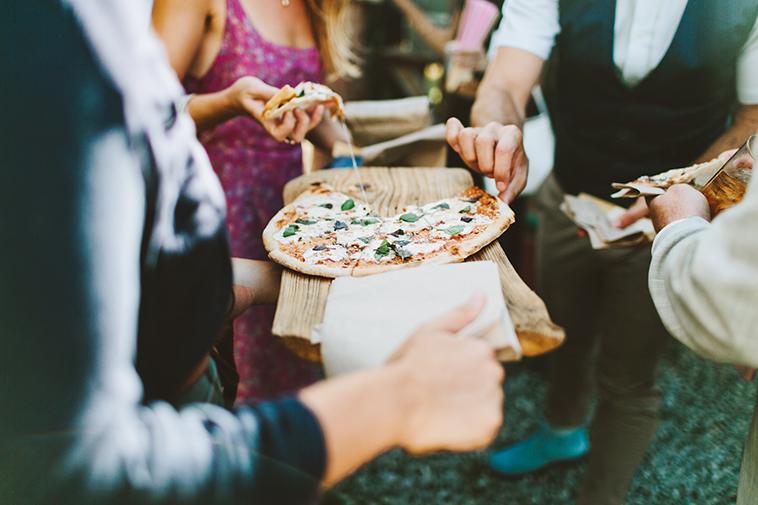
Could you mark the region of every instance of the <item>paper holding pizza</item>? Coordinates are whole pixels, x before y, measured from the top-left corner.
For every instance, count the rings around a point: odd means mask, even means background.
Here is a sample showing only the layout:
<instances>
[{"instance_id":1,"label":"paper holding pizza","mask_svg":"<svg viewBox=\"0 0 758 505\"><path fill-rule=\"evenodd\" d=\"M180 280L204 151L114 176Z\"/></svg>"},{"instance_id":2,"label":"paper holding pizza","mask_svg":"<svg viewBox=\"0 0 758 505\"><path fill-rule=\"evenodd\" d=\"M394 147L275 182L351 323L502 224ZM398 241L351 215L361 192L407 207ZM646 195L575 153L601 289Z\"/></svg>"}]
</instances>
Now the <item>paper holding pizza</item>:
<instances>
[{"instance_id":1,"label":"paper holding pizza","mask_svg":"<svg viewBox=\"0 0 758 505\"><path fill-rule=\"evenodd\" d=\"M625 183L612 183L613 188L619 190L610 196L614 198L636 198L642 196L657 196L662 194L671 186L677 184L690 184L700 189L705 185L724 163L722 159L717 158L707 162L670 170L653 176L643 176L633 181Z\"/></svg>"},{"instance_id":2,"label":"paper holding pizza","mask_svg":"<svg viewBox=\"0 0 758 505\"><path fill-rule=\"evenodd\" d=\"M276 119L281 117L287 112L297 109L308 110L323 104L335 116L340 119L344 119L344 103L340 95L324 85L311 82L302 82L294 87L285 84L265 105L262 114L264 120Z\"/></svg>"},{"instance_id":3,"label":"paper holding pizza","mask_svg":"<svg viewBox=\"0 0 758 505\"><path fill-rule=\"evenodd\" d=\"M373 214L366 203L335 190L326 184L317 183L274 216L263 232L264 244L272 260L295 271L320 277L363 276L423 264L439 264L459 262L474 254L499 237L515 220L512 210L503 202L477 187L472 187L455 196L418 206L409 206L396 216L384 217Z\"/></svg>"}]
</instances>

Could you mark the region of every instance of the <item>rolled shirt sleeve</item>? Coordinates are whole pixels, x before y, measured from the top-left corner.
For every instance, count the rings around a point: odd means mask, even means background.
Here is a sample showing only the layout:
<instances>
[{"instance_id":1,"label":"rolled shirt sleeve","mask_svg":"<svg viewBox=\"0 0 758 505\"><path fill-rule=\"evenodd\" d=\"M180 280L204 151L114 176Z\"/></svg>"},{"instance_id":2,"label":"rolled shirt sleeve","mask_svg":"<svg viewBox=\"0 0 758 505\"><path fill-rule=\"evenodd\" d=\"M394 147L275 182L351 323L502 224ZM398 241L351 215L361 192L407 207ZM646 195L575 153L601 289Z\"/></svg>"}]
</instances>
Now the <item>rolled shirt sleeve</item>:
<instances>
[{"instance_id":1,"label":"rolled shirt sleeve","mask_svg":"<svg viewBox=\"0 0 758 505\"><path fill-rule=\"evenodd\" d=\"M755 227L758 222L758 185L752 184L743 204L724 212L710 224L700 218L691 218L673 223L663 229L655 240L649 278L650 292L663 322L673 336L703 356L718 361L758 367L758 238Z\"/></svg>"},{"instance_id":2,"label":"rolled shirt sleeve","mask_svg":"<svg viewBox=\"0 0 758 505\"><path fill-rule=\"evenodd\" d=\"M560 31L558 0L506 0L502 9L502 18L499 26L492 36L489 51L489 57L493 58L499 48L504 47L518 48L532 53L544 60L548 59L555 43L556 38Z\"/></svg>"}]
</instances>

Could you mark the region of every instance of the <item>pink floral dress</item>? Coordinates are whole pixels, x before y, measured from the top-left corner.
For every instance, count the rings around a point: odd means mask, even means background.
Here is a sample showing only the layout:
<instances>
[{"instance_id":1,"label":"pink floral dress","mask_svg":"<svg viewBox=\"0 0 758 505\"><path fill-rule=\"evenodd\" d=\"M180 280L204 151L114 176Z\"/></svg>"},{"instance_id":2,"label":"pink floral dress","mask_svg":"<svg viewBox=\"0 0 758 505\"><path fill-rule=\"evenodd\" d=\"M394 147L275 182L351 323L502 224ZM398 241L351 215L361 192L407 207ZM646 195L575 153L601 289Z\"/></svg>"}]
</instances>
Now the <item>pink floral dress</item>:
<instances>
[{"instance_id":1,"label":"pink floral dress","mask_svg":"<svg viewBox=\"0 0 758 505\"><path fill-rule=\"evenodd\" d=\"M270 137L261 125L250 117L237 117L203 134L200 138L223 185L227 201L227 223L233 256L252 259L267 259L261 237L263 228L283 205L282 192L285 184L302 173L301 148L276 141ZM319 53L316 48L301 49L277 45L263 39L254 28L238 0L227 0L227 19L220 53L205 76L199 79L188 77L184 83L188 93L211 93L227 88L242 76L254 76L275 87L307 81L321 81L323 74ZM242 402L268 397L293 390L315 381L320 376L320 367L301 360L291 354L271 332L274 307L253 307L237 319L234 324L235 358L240 377L237 401Z\"/></svg>"}]
</instances>

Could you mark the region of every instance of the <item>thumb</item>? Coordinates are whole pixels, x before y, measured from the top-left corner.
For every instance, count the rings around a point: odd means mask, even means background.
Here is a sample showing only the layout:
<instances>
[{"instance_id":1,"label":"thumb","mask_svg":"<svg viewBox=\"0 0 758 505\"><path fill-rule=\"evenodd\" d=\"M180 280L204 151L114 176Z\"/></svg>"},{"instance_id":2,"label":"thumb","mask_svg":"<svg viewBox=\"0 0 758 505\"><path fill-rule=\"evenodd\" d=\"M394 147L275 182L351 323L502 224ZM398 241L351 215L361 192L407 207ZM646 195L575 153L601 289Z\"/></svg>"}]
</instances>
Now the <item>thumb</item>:
<instances>
[{"instance_id":1,"label":"thumb","mask_svg":"<svg viewBox=\"0 0 758 505\"><path fill-rule=\"evenodd\" d=\"M425 326L424 330L441 331L452 333L456 333L475 320L481 312L487 299L480 293L475 295L465 304L443 315L436 320Z\"/></svg>"},{"instance_id":2,"label":"thumb","mask_svg":"<svg viewBox=\"0 0 758 505\"><path fill-rule=\"evenodd\" d=\"M449 144L453 149L457 151L459 147L458 138L459 134L464 128L463 124L456 118L452 117L447 121L446 126L446 139Z\"/></svg>"},{"instance_id":3,"label":"thumb","mask_svg":"<svg viewBox=\"0 0 758 505\"><path fill-rule=\"evenodd\" d=\"M649 214L649 209L644 198L639 198L631 207L614 222L614 225L618 228L624 229Z\"/></svg>"}]
</instances>

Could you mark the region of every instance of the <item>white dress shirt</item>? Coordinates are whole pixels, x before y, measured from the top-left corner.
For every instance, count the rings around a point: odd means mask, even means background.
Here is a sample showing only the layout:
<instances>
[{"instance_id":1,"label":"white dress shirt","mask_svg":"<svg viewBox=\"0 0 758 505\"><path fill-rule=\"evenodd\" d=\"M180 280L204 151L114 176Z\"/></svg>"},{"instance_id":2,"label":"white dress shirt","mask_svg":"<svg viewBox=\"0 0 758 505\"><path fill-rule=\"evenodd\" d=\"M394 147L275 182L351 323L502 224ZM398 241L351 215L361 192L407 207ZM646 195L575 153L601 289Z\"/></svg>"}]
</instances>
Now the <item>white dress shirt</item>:
<instances>
[{"instance_id":1,"label":"white dress shirt","mask_svg":"<svg viewBox=\"0 0 758 505\"><path fill-rule=\"evenodd\" d=\"M632 88L660 64L673 40L687 4L688 0L617 0L614 30L614 63L621 73L623 82ZM514 47L528 51L544 59L548 59L561 28L559 22L559 0L506 0L503 9L503 19L491 40L490 53L491 58L499 47ZM737 95L741 104L758 104L758 25L757 21L739 57L737 65Z\"/></svg>"}]
</instances>

